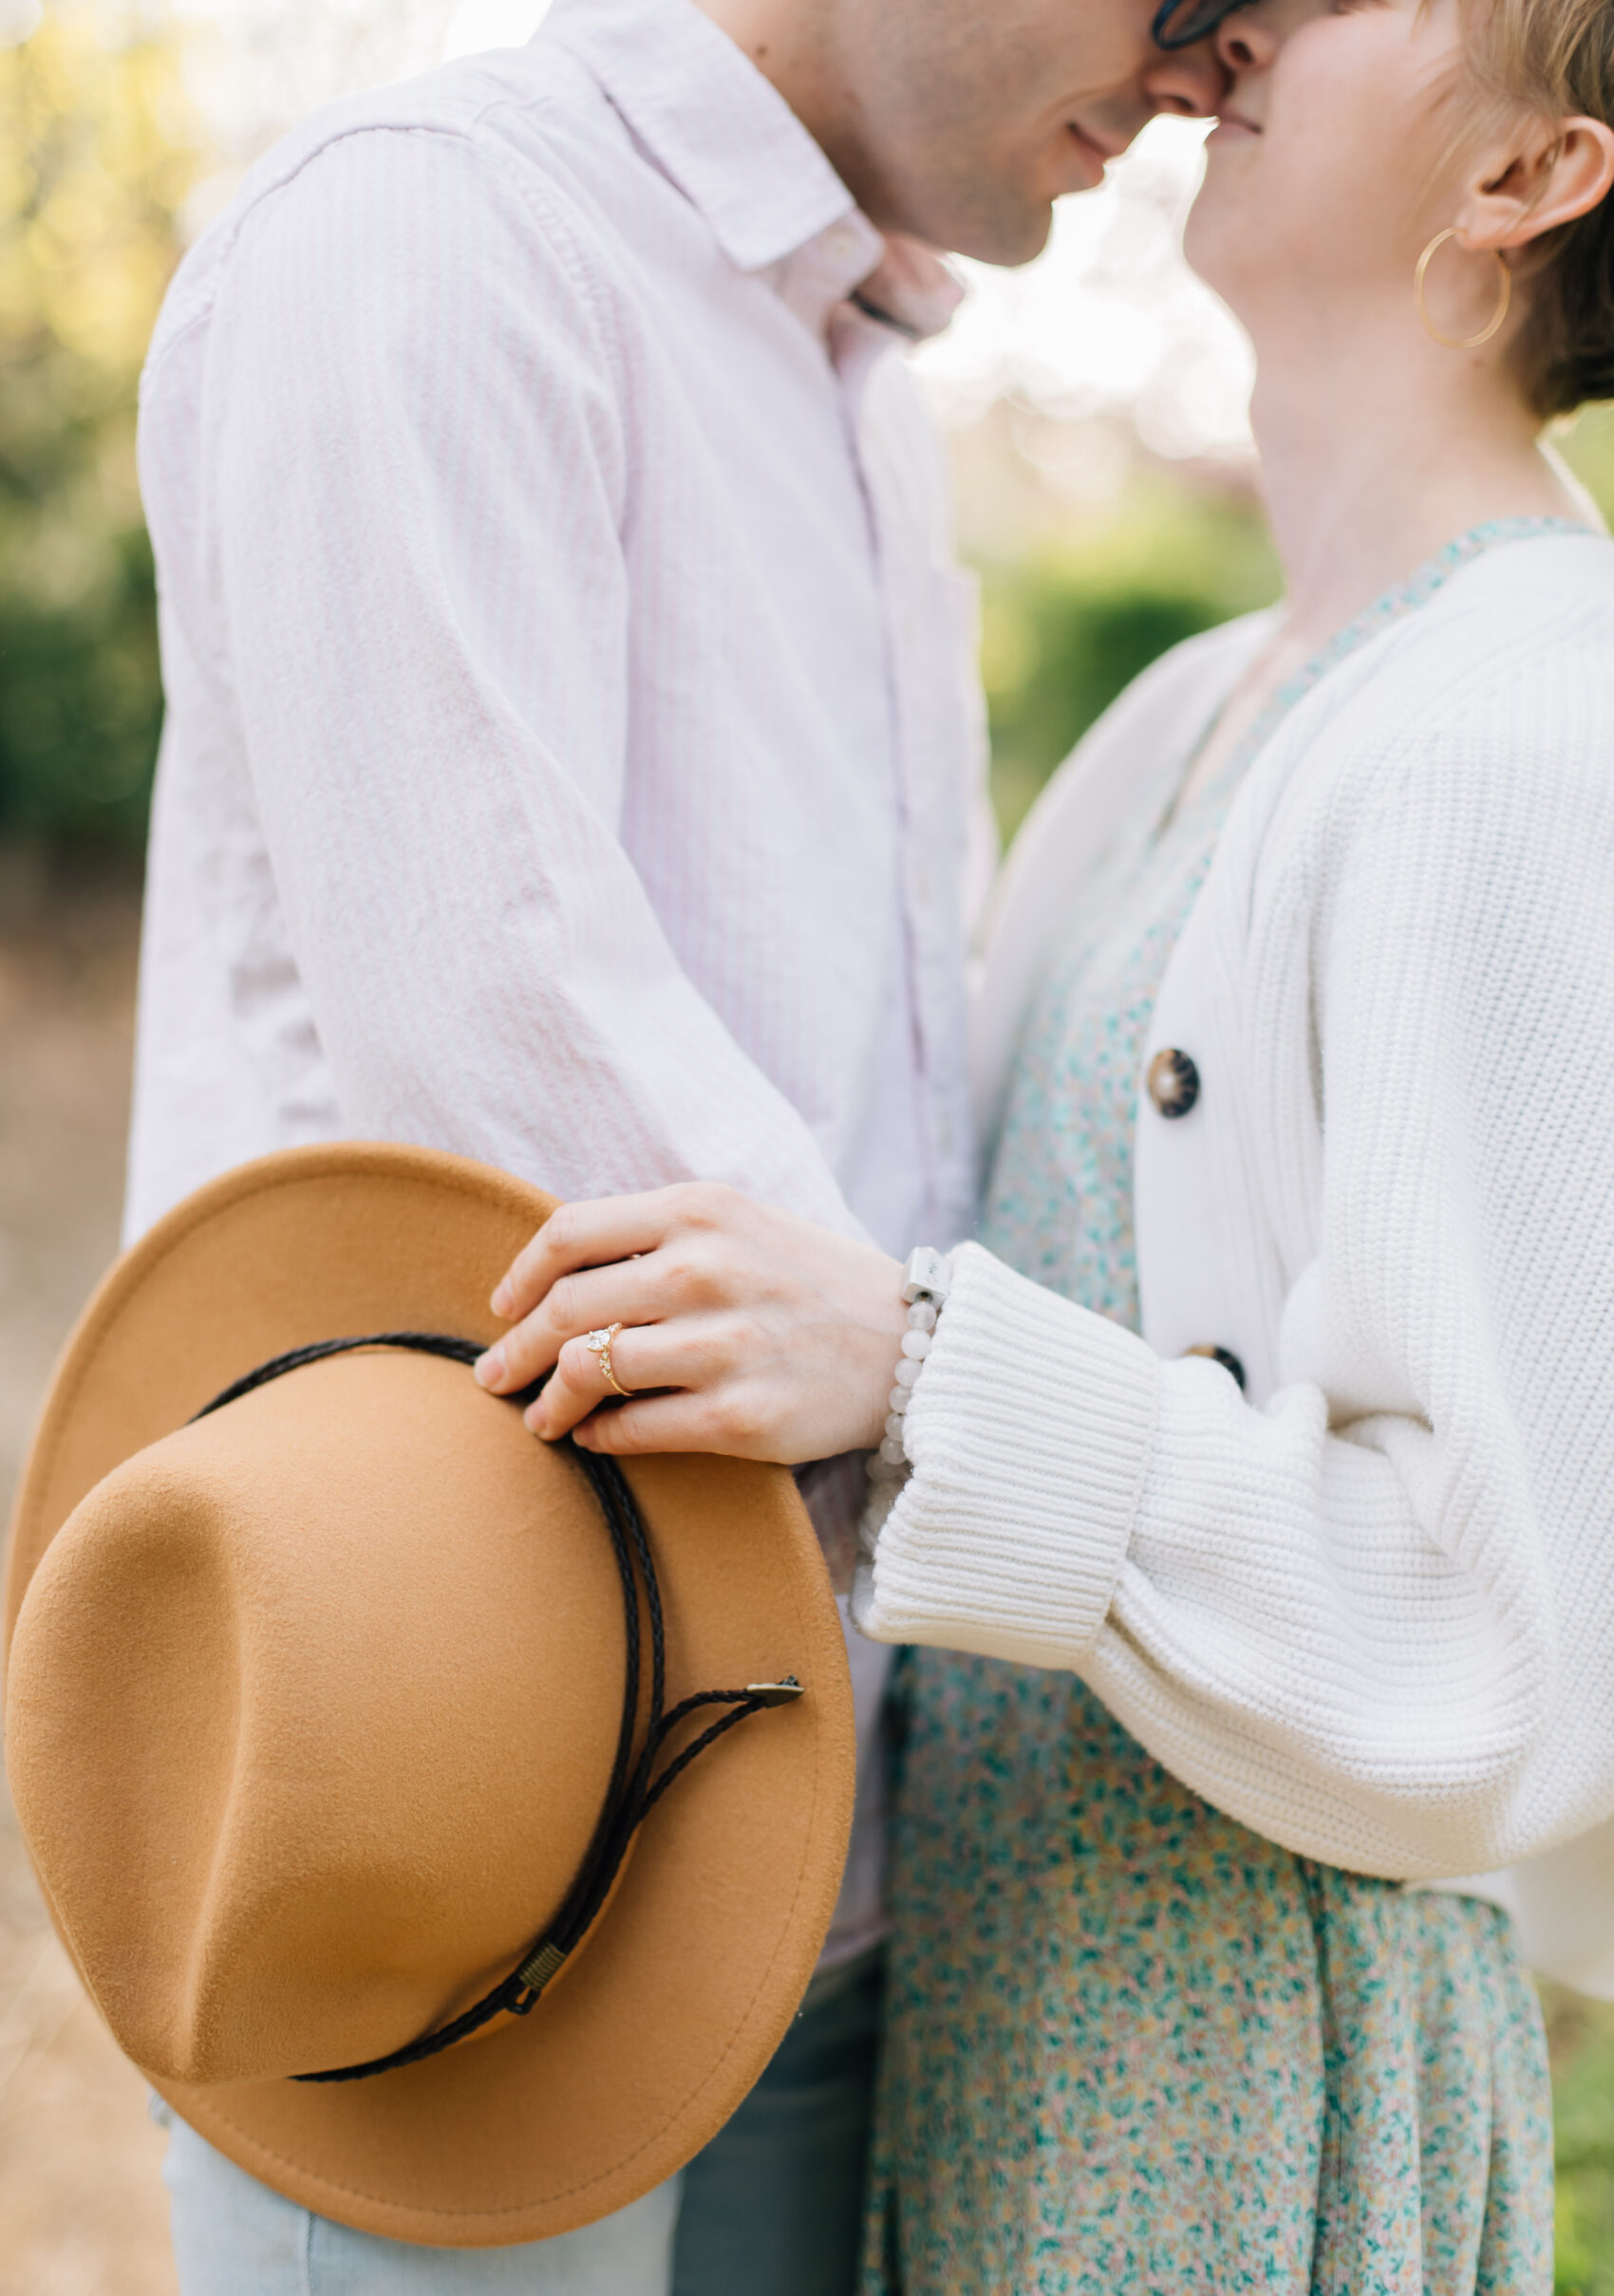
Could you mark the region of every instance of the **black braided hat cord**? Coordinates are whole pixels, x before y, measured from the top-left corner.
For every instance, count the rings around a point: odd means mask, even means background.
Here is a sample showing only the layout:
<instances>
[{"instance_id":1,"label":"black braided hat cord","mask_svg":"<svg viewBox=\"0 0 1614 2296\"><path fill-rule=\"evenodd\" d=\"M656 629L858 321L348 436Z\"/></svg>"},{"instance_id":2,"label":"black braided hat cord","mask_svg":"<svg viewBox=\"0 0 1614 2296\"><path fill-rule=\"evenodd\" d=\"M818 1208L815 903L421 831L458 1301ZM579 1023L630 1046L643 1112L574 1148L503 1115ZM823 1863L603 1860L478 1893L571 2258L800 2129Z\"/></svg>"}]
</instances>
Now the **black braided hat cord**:
<instances>
[{"instance_id":1,"label":"black braided hat cord","mask_svg":"<svg viewBox=\"0 0 1614 2296\"><path fill-rule=\"evenodd\" d=\"M525 2016L593 1924L616 1878L634 1834L666 1791L699 1756L737 1725L767 1708L792 1703L805 1693L794 1677L738 1689L702 1691L665 1712L665 1632L658 1578L646 1528L625 1477L614 1460L581 1450L568 1440L567 1447L591 1482L611 1542L623 1592L627 1652L622 1714L610 1785L591 1846L563 1905L544 1932L511 1973L460 2016L393 2052L363 2063L292 2077L306 2082L340 2082L366 2079L422 2061L459 2043L502 2013ZM336 1355L376 1348L406 1350L469 1365L483 1352L478 1343L435 1333L396 1332L324 1341L279 1355L237 1379L194 1416L203 1419L286 1373ZM656 1764L672 1733L694 1712L713 1706L730 1708L656 1774ZM641 1599L649 1623L650 1663L648 1716L643 1746L634 1756L635 1723L644 1687ZM542 1387L541 1381L508 1401L523 1409Z\"/></svg>"}]
</instances>

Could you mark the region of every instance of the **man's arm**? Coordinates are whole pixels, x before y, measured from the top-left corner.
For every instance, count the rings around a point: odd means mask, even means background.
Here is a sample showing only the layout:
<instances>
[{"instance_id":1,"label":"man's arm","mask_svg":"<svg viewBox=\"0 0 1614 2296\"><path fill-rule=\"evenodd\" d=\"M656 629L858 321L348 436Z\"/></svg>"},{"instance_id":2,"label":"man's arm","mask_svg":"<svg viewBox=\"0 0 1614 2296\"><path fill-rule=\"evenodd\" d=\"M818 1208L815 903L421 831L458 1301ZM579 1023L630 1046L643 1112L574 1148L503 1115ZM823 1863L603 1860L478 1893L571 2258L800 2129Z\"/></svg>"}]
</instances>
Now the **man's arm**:
<instances>
[{"instance_id":1,"label":"man's arm","mask_svg":"<svg viewBox=\"0 0 1614 2296\"><path fill-rule=\"evenodd\" d=\"M856 1228L814 1137L681 970L617 836L627 739L629 587L622 544L632 457L609 327L559 217L535 214L532 192L469 140L443 133L371 131L332 144L245 220L214 320L203 420L205 581L224 604L227 656L277 892L346 1126L353 1132L448 1146L531 1177L562 1195L592 1195L695 1175L723 1179L831 1225Z\"/></svg>"}]
</instances>

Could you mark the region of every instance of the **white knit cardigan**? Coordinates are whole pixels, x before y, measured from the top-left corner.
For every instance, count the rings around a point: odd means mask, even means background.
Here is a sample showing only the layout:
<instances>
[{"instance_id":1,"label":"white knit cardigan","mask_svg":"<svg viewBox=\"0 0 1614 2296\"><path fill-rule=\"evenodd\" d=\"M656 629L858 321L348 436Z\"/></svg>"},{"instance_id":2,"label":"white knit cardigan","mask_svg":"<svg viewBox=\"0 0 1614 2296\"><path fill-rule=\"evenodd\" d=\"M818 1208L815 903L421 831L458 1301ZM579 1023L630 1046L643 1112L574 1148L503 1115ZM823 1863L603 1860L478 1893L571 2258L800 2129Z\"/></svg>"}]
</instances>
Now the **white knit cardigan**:
<instances>
[{"instance_id":1,"label":"white knit cardigan","mask_svg":"<svg viewBox=\"0 0 1614 2296\"><path fill-rule=\"evenodd\" d=\"M1190 1052L1203 1082L1192 1113L1167 1122L1140 1092L1135 1187L1144 1338L1027 1281L968 1244L906 1423L913 1470L876 1533L855 1596L865 1633L1079 1672L1153 1755L1218 1808L1289 1849L1360 1873L1466 1888L1513 1906L1536 1963L1589 1990L1614 1992L1614 543L1560 534L1501 544L1331 671L1286 720L1249 772L1162 985L1149 1048ZM1134 686L1071 758L1029 823L1000 894L980 999L983 1136L991 1137L1024 1017L1117 822L1154 783L1162 798L1260 634L1249 621L1181 647ZM1221 1367L1182 1352L1208 1342L1243 1361L1247 1392Z\"/></svg>"}]
</instances>

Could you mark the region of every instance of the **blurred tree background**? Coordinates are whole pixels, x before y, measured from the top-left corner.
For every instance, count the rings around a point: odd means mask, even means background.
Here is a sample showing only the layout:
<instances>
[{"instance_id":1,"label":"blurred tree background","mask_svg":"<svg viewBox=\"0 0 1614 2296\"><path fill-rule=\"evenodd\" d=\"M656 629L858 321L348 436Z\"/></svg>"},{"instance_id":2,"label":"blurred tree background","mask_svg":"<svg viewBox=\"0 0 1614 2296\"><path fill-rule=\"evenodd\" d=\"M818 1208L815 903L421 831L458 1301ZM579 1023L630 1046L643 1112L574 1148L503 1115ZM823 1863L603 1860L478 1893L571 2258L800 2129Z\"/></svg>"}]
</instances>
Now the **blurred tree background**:
<instances>
[{"instance_id":1,"label":"blurred tree background","mask_svg":"<svg viewBox=\"0 0 1614 2296\"><path fill-rule=\"evenodd\" d=\"M246 152L221 151L217 103L204 118L185 71L206 33L149 0L0 0L0 831L138 844L144 829L160 715L153 580L134 467L138 368L199 184L225 187ZM985 577L985 656L1000 815L1011 833L1048 774L1116 692L1169 644L1275 595L1278 576L1245 457L1154 453L1123 415L1021 404L1008 387L979 410L952 408L967 546ZM243 136L248 149L328 89L423 59L442 31L428 0L397 10L390 51L378 47L373 10L309 8L232 21L234 62L257 49L260 86ZM1110 269L1145 274L1146 293L1171 271L1181 181L1154 181L1142 171L1142 196L1107 224ZM1566 450L1614 510L1614 409L1586 417Z\"/></svg>"},{"instance_id":2,"label":"blurred tree background","mask_svg":"<svg viewBox=\"0 0 1614 2296\"><path fill-rule=\"evenodd\" d=\"M0 838L139 851L160 719L153 584L133 460L138 369L182 240L272 130L325 93L417 66L441 48L454 0L396 0L385 18L373 0L240 0L215 47L212 102L195 65L207 29L145 0L0 0ZM1176 262L1183 173L1128 160L1133 196L1066 211L1094 294L1080 326L1145 348L1120 384L1048 377L1029 353L1013 372L969 354L935 384L954 439L966 547L985 577L985 655L1000 814L1011 833L1052 768L1124 683L1172 643L1273 597L1278 576L1237 429L1225 402L1196 416L1160 395L1160 376L1180 382L1215 326ZM1614 2296L1614 2013L1549 1992L1561 2148L1559 2296ZM1560 444L1605 509L1614 514L1614 408L1591 412ZM476 17L461 47L525 35L485 10L540 0L459 0ZM1155 304L1172 304L1175 332L1149 334ZM978 278L978 300L1021 292ZM1004 335L1020 323L1007 304L991 323Z\"/></svg>"},{"instance_id":3,"label":"blurred tree background","mask_svg":"<svg viewBox=\"0 0 1614 2296\"><path fill-rule=\"evenodd\" d=\"M135 475L134 430L139 366L176 254L176 217L201 167L201 140L183 84L176 30L109 5L45 16L28 37L0 49L0 828L130 840L141 835L160 715L152 573Z\"/></svg>"}]
</instances>

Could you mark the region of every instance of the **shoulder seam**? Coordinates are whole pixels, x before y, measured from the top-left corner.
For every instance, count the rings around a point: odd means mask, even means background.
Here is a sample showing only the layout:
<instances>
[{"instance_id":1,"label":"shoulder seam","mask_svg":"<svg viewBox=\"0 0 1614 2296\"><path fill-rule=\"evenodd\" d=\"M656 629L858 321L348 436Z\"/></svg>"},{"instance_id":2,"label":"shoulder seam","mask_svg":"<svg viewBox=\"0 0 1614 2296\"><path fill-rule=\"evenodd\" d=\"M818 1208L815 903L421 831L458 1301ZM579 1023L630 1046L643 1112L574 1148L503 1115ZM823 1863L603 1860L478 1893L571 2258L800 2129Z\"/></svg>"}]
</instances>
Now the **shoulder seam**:
<instances>
[{"instance_id":1,"label":"shoulder seam","mask_svg":"<svg viewBox=\"0 0 1614 2296\"><path fill-rule=\"evenodd\" d=\"M141 376L141 393L179 345L210 320L246 225L277 195L294 185L310 168L340 145L368 136L431 137L463 145L480 159L522 206L539 215L553 232L552 246L574 290L590 310L603 353L606 345L605 311L572 223L541 179L524 181L474 131L487 115L506 106L502 100L485 103L464 123L367 120L338 129L257 190L231 216L212 271L194 309L186 311L170 334L159 328Z\"/></svg>"}]
</instances>

